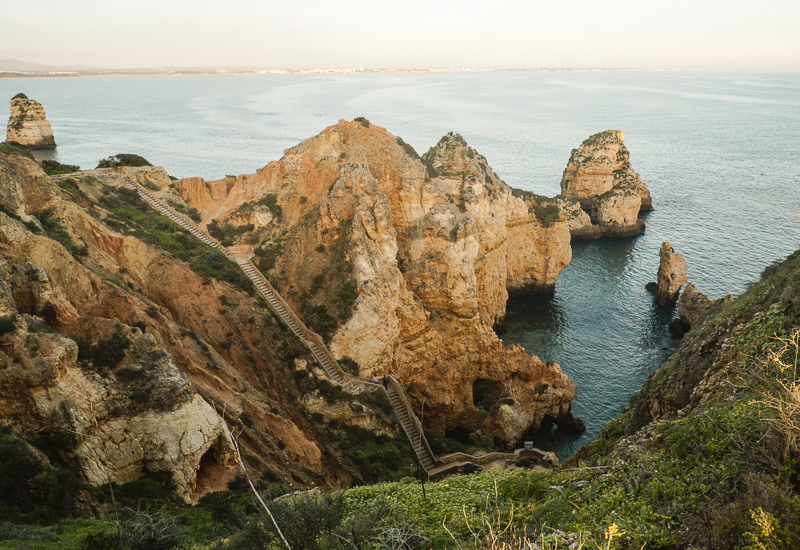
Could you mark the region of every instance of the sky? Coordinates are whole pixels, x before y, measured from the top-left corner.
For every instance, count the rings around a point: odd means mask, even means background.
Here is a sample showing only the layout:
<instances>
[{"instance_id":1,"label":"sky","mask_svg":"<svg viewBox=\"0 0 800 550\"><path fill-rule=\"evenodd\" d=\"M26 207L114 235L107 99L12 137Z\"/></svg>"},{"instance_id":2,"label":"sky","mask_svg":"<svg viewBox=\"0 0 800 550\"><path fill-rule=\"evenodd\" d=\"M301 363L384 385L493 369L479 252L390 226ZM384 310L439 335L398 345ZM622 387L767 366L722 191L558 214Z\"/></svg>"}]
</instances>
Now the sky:
<instances>
[{"instance_id":1,"label":"sky","mask_svg":"<svg viewBox=\"0 0 800 550\"><path fill-rule=\"evenodd\" d=\"M725 1L683 0L618 0L611 2L576 0L406 0L391 3L372 0L213 0L0 0L0 58L52 65L78 65L121 69L171 67L294 68L471 68L476 69L627 68L697 70L800 70L800 0Z\"/></svg>"}]
</instances>

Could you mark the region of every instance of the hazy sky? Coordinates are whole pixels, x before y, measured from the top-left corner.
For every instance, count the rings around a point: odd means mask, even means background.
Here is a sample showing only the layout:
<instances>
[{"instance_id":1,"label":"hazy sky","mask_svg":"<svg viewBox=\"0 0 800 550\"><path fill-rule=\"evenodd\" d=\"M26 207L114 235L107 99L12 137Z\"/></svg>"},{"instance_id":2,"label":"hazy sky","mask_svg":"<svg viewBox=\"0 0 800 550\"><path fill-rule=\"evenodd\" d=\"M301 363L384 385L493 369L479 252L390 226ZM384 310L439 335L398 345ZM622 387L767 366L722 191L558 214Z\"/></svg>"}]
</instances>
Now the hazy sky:
<instances>
[{"instance_id":1,"label":"hazy sky","mask_svg":"<svg viewBox=\"0 0 800 550\"><path fill-rule=\"evenodd\" d=\"M0 59L14 59L51 65L86 65L114 68L181 66L217 66L279 68L345 67L386 68L428 67L433 68L659 68L729 70L800 70L800 0L724 1L682 0L657 1L513 0L406 0L390 3L377 0L213 0L2 0L0 22Z\"/></svg>"}]
</instances>

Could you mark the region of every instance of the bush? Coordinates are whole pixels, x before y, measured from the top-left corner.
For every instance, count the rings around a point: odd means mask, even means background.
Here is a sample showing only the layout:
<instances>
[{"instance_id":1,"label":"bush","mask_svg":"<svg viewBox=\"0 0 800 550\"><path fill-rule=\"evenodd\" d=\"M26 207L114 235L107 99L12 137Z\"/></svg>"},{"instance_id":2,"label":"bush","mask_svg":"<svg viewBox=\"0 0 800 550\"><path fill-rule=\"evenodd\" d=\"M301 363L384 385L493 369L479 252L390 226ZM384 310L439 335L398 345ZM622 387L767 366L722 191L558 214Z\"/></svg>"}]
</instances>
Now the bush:
<instances>
[{"instance_id":1,"label":"bush","mask_svg":"<svg viewBox=\"0 0 800 550\"><path fill-rule=\"evenodd\" d=\"M169 516L161 511L154 512L137 510L138 511L130 511L130 516L123 525L122 532L122 547L131 550L166 550L177 547L184 538L183 532L177 524L177 518Z\"/></svg>"},{"instance_id":2,"label":"bush","mask_svg":"<svg viewBox=\"0 0 800 550\"><path fill-rule=\"evenodd\" d=\"M319 550L332 547L335 539L334 531L342 522L346 510L342 493L335 493L312 497L304 495L287 498L270 504L271 511L291 548L298 550ZM273 544L283 544L272 522L265 518L263 521L251 521L247 528L228 544L224 548L237 549L271 549Z\"/></svg>"},{"instance_id":3,"label":"bush","mask_svg":"<svg viewBox=\"0 0 800 550\"><path fill-rule=\"evenodd\" d=\"M348 356L342 356L338 361L339 364L345 372L347 372L356 376L360 375L360 367L358 363L354 360Z\"/></svg>"},{"instance_id":4,"label":"bush","mask_svg":"<svg viewBox=\"0 0 800 550\"><path fill-rule=\"evenodd\" d=\"M370 124L369 120L364 117L355 117L353 122L358 122L363 126L369 129L370 125Z\"/></svg>"},{"instance_id":5,"label":"bush","mask_svg":"<svg viewBox=\"0 0 800 550\"><path fill-rule=\"evenodd\" d=\"M99 368L102 370L115 368L125 356L125 351L130 347L131 343L127 337L116 331L112 336L99 341L93 352L93 361L95 368Z\"/></svg>"},{"instance_id":6,"label":"bush","mask_svg":"<svg viewBox=\"0 0 800 550\"><path fill-rule=\"evenodd\" d=\"M54 160L46 160L41 161L41 166L45 173L49 175L55 175L71 173L79 171L80 167L76 165L72 165L62 164Z\"/></svg>"},{"instance_id":7,"label":"bush","mask_svg":"<svg viewBox=\"0 0 800 550\"><path fill-rule=\"evenodd\" d=\"M127 167L141 167L152 166L152 164L142 157L135 154L118 154L99 161L97 168L112 168L124 166Z\"/></svg>"},{"instance_id":8,"label":"bush","mask_svg":"<svg viewBox=\"0 0 800 550\"><path fill-rule=\"evenodd\" d=\"M16 325L15 321L17 316L9 315L0 316L0 336L12 332L16 331Z\"/></svg>"},{"instance_id":9,"label":"bush","mask_svg":"<svg viewBox=\"0 0 800 550\"><path fill-rule=\"evenodd\" d=\"M61 468L52 468L43 460L23 441L12 436L8 427L0 427L0 515L6 520L18 523L30 523L47 524L75 515L75 501L82 484L71 471Z\"/></svg>"}]
</instances>

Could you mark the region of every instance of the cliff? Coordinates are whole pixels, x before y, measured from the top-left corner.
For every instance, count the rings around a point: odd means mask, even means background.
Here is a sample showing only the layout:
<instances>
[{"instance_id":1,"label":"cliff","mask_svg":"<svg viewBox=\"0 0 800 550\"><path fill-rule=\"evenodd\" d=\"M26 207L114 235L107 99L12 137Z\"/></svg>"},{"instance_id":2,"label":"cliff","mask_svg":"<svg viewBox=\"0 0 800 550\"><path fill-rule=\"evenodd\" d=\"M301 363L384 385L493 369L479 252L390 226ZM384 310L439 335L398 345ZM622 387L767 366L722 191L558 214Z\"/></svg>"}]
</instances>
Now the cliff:
<instances>
[{"instance_id":1,"label":"cliff","mask_svg":"<svg viewBox=\"0 0 800 550\"><path fill-rule=\"evenodd\" d=\"M625 146L623 132L615 130L609 130L591 136L572 152L561 181L561 193L565 200L574 204L566 207L570 214L570 230L574 238L597 238L601 236L625 237L641 234L644 230L644 222L637 215L652 210L652 201L647 187L633 170L630 161L630 154ZM575 203L588 215L582 215L576 211Z\"/></svg>"},{"instance_id":2,"label":"cliff","mask_svg":"<svg viewBox=\"0 0 800 550\"><path fill-rule=\"evenodd\" d=\"M24 94L17 94L11 101L11 115L8 122L6 142L24 147L37 149L56 147L52 128L40 103L30 99Z\"/></svg>"},{"instance_id":3,"label":"cliff","mask_svg":"<svg viewBox=\"0 0 800 550\"><path fill-rule=\"evenodd\" d=\"M800 523L797 512L800 502L795 465L800 457L798 410L797 356L800 337L800 249L783 260L770 265L742 295L711 301L689 284L679 300L680 315L691 328L665 365L650 374L639 392L631 397L632 406L603 428L597 441L582 448L572 462L597 468L597 475L582 476L586 488L576 496L576 507L599 525L613 521L627 533L632 533L631 547L714 548L796 548L800 542Z\"/></svg>"},{"instance_id":4,"label":"cliff","mask_svg":"<svg viewBox=\"0 0 800 550\"><path fill-rule=\"evenodd\" d=\"M575 386L554 363L546 364L517 347L504 347L491 328L503 320L508 293L548 292L553 288L557 274L570 262L569 231L556 206L550 209L512 193L487 164L460 136L449 134L422 157L400 139L365 121L340 122L285 152L284 157L251 174L208 183L196 178L175 182L184 200L203 214L203 224L232 242L257 244L255 262L314 329L328 339L334 355L354 358L363 376L390 372L402 382L427 428L465 440L512 446L548 416L567 426L578 425L569 413ZM267 206L274 217L264 225L242 226L239 220L257 206Z\"/></svg>"},{"instance_id":5,"label":"cliff","mask_svg":"<svg viewBox=\"0 0 800 550\"><path fill-rule=\"evenodd\" d=\"M238 267L161 216L121 183L124 177L135 179L178 209L189 212L162 168L125 168L88 171L57 178L46 177L34 160L0 147L0 407L0 420L47 454L51 461L71 467L90 483L126 482L150 472L169 472L181 498L188 500L222 488L239 472L224 424L237 434L251 474L267 486L286 485L333 487L390 475L408 465L393 463L392 470L377 457L372 470L361 472L345 427L329 428L324 417L316 423L300 396L323 398L338 405L339 418L346 418L348 409L371 429L359 433L362 439L380 438L381 445L397 437L398 427L375 398L357 398L330 391L330 385L306 369L306 352L269 314ZM411 462L401 440L396 455Z\"/></svg>"}]
</instances>

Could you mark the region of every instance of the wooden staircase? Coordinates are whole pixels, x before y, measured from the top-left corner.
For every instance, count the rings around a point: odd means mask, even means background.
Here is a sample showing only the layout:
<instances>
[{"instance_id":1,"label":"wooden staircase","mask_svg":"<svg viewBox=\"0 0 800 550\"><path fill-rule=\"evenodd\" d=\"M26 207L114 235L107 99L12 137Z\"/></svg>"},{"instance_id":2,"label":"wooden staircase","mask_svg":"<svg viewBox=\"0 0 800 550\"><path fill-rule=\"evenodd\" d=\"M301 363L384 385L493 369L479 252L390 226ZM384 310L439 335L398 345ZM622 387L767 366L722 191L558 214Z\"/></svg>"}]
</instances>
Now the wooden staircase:
<instances>
[{"instance_id":1,"label":"wooden staircase","mask_svg":"<svg viewBox=\"0 0 800 550\"><path fill-rule=\"evenodd\" d=\"M331 380L340 386L355 381L374 386L374 390L380 390L382 386L365 379L353 376L344 371L324 344L320 336L309 329L249 259L243 247L232 247L227 249L209 235L201 230L193 223L148 193L146 189L126 177L122 180L126 186L138 192L145 201L205 243L224 252L228 258L235 260L254 285L258 292L281 319L308 348ZM386 391L396 415L418 459L420 467L429 477L442 475L469 465L482 468L487 462L486 457L476 457L460 453L437 459L431 449L425 436L421 422L416 415L400 382L388 375ZM517 458L530 455L521 455L517 453L492 453L495 460ZM537 449L536 454L546 455Z\"/></svg>"},{"instance_id":2,"label":"wooden staircase","mask_svg":"<svg viewBox=\"0 0 800 550\"><path fill-rule=\"evenodd\" d=\"M194 236L210 246L224 251L224 247L215 239L198 228L195 223L181 215L148 193L146 189L133 181L126 177L122 180L126 186L138 192L142 199L149 203L149 204L188 231Z\"/></svg>"},{"instance_id":3,"label":"wooden staircase","mask_svg":"<svg viewBox=\"0 0 800 550\"><path fill-rule=\"evenodd\" d=\"M395 379L391 376L387 393L398 419L408 438L423 470L430 475L436 466L436 459L426 440L422 426L409 404L404 392Z\"/></svg>"},{"instance_id":4,"label":"wooden staircase","mask_svg":"<svg viewBox=\"0 0 800 550\"><path fill-rule=\"evenodd\" d=\"M289 328L305 343L331 380L340 385L344 384L346 380L346 375L322 342L320 337L307 328L289 305L285 302L261 273L256 268L249 259L239 256L234 256L235 260L254 284L257 290L270 306Z\"/></svg>"}]
</instances>

